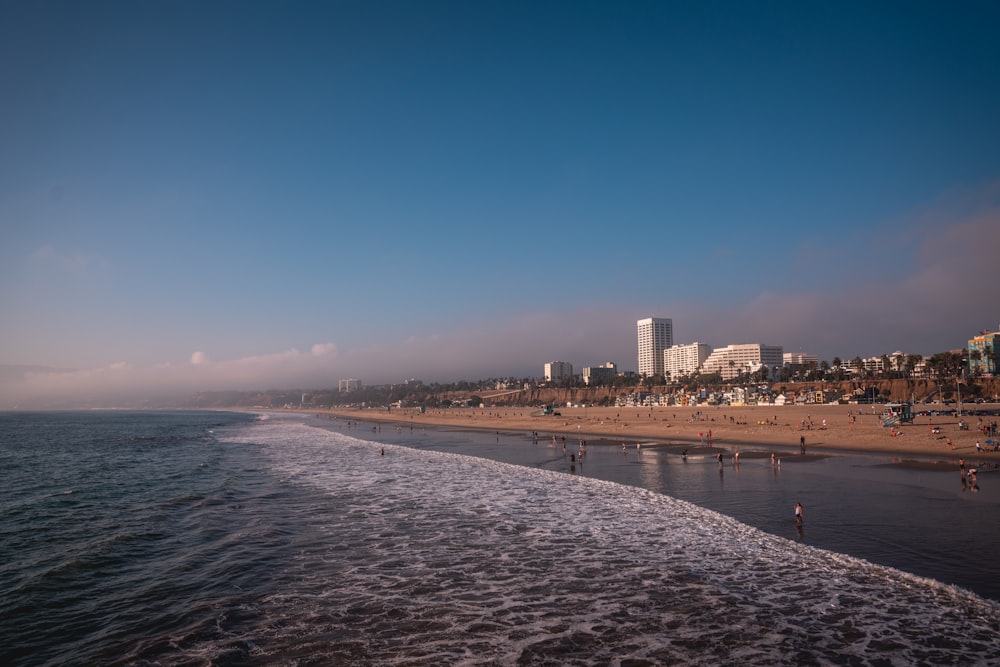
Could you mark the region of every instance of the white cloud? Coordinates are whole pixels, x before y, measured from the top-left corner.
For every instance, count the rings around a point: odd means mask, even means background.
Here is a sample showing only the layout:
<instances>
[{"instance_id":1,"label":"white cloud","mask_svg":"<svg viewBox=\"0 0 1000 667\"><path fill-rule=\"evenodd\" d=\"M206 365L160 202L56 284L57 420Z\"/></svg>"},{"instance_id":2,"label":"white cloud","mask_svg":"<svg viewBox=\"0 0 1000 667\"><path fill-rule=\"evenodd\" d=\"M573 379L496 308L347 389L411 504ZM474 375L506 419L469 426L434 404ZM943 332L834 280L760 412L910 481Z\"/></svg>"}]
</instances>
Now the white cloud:
<instances>
[{"instance_id":1,"label":"white cloud","mask_svg":"<svg viewBox=\"0 0 1000 667\"><path fill-rule=\"evenodd\" d=\"M324 343L322 344L313 344L311 351L312 355L317 357L330 355L336 353L337 348L334 343Z\"/></svg>"}]
</instances>

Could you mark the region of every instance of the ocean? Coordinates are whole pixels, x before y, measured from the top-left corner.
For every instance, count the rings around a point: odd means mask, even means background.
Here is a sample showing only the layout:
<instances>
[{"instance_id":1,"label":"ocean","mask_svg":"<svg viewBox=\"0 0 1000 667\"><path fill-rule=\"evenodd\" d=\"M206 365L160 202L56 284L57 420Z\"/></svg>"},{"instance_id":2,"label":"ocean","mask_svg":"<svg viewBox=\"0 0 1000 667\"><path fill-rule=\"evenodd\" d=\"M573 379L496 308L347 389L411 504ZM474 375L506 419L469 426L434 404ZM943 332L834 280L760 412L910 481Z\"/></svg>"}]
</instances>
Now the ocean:
<instances>
[{"instance_id":1,"label":"ocean","mask_svg":"<svg viewBox=\"0 0 1000 667\"><path fill-rule=\"evenodd\" d=\"M998 479L982 475L979 492L959 488L958 473L911 469L892 461L840 457L772 466L765 457L720 467L708 457L682 459L674 450L590 444L581 463L575 441L567 446L521 433L399 429L285 414L106 412L0 414L0 523L0 665L828 665L996 664L1000 649L1000 603L996 602ZM792 521L792 505L800 500L806 507L802 530Z\"/></svg>"}]
</instances>

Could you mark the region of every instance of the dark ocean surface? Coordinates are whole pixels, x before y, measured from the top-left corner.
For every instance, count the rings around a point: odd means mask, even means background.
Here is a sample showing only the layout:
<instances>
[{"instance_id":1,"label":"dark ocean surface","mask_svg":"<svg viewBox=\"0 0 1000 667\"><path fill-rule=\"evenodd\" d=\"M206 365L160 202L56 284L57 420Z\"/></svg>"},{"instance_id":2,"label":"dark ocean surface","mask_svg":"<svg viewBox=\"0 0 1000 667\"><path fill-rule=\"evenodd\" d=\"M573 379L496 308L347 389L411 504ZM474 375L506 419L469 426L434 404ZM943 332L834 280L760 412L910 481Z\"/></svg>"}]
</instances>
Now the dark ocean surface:
<instances>
[{"instance_id":1,"label":"dark ocean surface","mask_svg":"<svg viewBox=\"0 0 1000 667\"><path fill-rule=\"evenodd\" d=\"M978 491L962 490L957 472L916 469L875 457L839 457L797 462L787 455L778 469L765 456L719 467L713 457L680 457L678 449L590 444L581 463L578 443L513 433L398 429L293 415L186 412L0 413L0 522L0 665L206 665L251 664L315 665L994 664L1000 652L1000 613L997 558L1000 472L981 475ZM795 501L805 505L806 521L799 531L791 515Z\"/></svg>"}]
</instances>

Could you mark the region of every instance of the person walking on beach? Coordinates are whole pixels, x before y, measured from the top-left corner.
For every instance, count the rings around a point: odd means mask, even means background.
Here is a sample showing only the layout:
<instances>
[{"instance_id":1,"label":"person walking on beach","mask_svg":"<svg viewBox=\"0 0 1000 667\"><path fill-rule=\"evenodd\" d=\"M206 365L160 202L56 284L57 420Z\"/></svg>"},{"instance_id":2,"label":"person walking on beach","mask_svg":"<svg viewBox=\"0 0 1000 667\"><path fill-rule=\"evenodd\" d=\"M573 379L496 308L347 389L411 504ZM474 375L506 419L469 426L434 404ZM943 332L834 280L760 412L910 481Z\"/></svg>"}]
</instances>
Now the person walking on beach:
<instances>
[{"instance_id":1,"label":"person walking on beach","mask_svg":"<svg viewBox=\"0 0 1000 667\"><path fill-rule=\"evenodd\" d=\"M795 519L797 525L802 525L803 521L803 507L801 503L796 503L795 508Z\"/></svg>"},{"instance_id":2,"label":"person walking on beach","mask_svg":"<svg viewBox=\"0 0 1000 667\"><path fill-rule=\"evenodd\" d=\"M806 450L805 449L805 439L804 435L800 437L800 454L804 455Z\"/></svg>"}]
</instances>

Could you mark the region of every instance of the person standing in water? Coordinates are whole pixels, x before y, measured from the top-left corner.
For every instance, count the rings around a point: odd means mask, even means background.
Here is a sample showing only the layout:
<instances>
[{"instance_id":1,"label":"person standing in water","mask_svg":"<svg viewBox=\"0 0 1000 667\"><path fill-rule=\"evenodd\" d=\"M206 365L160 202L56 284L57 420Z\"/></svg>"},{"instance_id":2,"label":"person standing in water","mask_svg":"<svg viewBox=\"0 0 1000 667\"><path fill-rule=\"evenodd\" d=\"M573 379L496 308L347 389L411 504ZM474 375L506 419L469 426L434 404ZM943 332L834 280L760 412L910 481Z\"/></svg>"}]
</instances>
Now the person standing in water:
<instances>
[{"instance_id":1,"label":"person standing in water","mask_svg":"<svg viewBox=\"0 0 1000 667\"><path fill-rule=\"evenodd\" d=\"M797 526L803 524L803 507L801 503L796 503L795 508L795 518Z\"/></svg>"}]
</instances>

